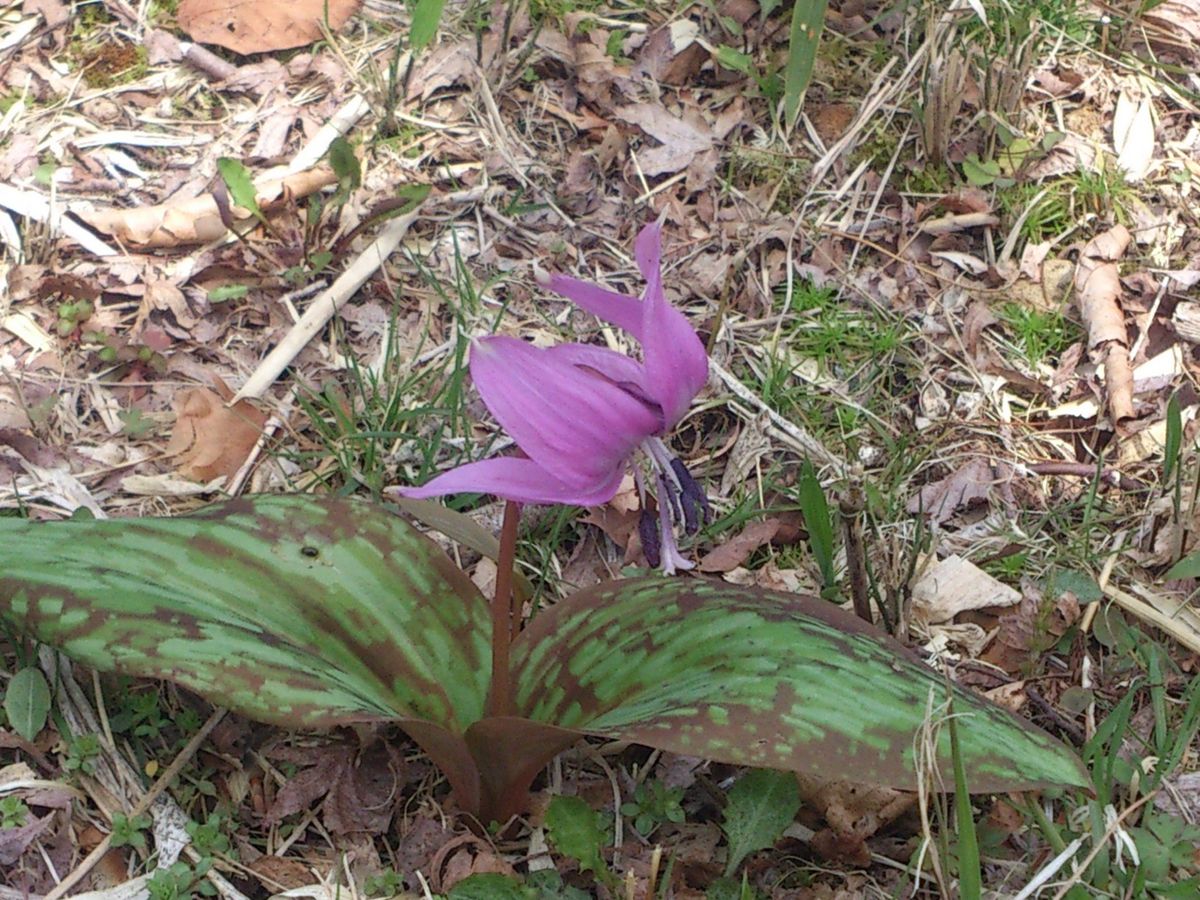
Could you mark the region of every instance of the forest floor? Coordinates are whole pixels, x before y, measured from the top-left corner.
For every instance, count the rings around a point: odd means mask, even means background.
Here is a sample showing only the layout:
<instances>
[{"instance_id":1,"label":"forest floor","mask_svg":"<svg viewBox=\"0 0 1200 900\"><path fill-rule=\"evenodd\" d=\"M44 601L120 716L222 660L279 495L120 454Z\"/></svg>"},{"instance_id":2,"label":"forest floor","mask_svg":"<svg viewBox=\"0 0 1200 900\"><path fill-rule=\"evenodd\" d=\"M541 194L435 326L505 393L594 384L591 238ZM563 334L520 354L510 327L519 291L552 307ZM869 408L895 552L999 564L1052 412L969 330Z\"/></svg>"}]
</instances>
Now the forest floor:
<instances>
[{"instance_id":1,"label":"forest floor","mask_svg":"<svg viewBox=\"0 0 1200 900\"><path fill-rule=\"evenodd\" d=\"M638 293L632 238L644 224L662 218L666 293L707 342L711 377L670 442L708 492L713 518L683 549L700 571L740 584L851 599L844 533L858 533L873 602L925 659L1073 745L1092 763L1099 792L974 798L986 897L1200 897L1200 689L1197 424L1200 327L1200 5L1194 0L1094 5L1054 0L832 1L799 121L789 130L778 113L791 10L744 0L665 5L597 0L449 4L431 45L411 57L409 11L385 0L327 4L349 20L298 49L277 50L283 2L233 4L242 53L211 46L217 3L24 0L0 16L0 507L37 517L179 515L231 494L298 491L379 496L510 445L473 392L466 366L471 338L494 332L631 349L629 338L538 288L534 265ZM228 717L200 747L187 746L208 712L173 685L82 674L82 699L108 718L101 735L71 735L57 716L31 741L0 728L0 898L45 896L111 831L112 847L78 882L98 898L484 896L457 886L474 873L512 875L513 896L857 898L955 895L958 847L944 809L829 785L806 785L799 820L743 866L744 883L723 882L722 799L737 769L632 747L563 754L553 788L583 797L614 827L609 885L547 840L537 814L500 837L479 836L447 810L448 787L410 745L386 754L360 730L314 739ZM605 508L533 508L522 526L517 558L543 602L645 565L632 480ZM175 823L125 816L160 771L179 760ZM805 528L807 461L838 523L825 559ZM495 585L496 565L465 550L459 556L484 591ZM495 531L502 507L479 497L457 507ZM241 175L252 178L265 225L246 217ZM179 866L157 868L171 842L191 841ZM97 773L113 764L134 774L105 786Z\"/></svg>"}]
</instances>

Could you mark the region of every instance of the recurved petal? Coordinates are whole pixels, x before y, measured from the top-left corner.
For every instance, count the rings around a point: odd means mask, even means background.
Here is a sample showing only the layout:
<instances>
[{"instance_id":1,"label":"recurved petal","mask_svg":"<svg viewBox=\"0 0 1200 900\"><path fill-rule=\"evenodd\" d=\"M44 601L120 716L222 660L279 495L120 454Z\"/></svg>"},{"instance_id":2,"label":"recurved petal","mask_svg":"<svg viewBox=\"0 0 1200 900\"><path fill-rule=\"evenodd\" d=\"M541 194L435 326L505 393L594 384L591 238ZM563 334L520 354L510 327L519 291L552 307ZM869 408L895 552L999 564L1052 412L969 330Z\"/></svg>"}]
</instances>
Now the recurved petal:
<instances>
[{"instance_id":1,"label":"recurved petal","mask_svg":"<svg viewBox=\"0 0 1200 900\"><path fill-rule=\"evenodd\" d=\"M651 396L663 411L666 430L672 428L686 412L692 399L703 387L707 379L708 361L704 346L684 315L669 305L665 297L660 272L655 268L647 274L648 282L643 307L642 343L646 384Z\"/></svg>"},{"instance_id":2,"label":"recurved petal","mask_svg":"<svg viewBox=\"0 0 1200 900\"><path fill-rule=\"evenodd\" d=\"M623 475L623 469L617 469L605 480L585 489L563 483L531 459L512 457L500 457L463 465L442 474L419 487L395 489L397 494L418 499L422 499L455 493L476 492L492 494L505 499L523 503L564 504L595 506L604 504L614 496Z\"/></svg>"},{"instance_id":3,"label":"recurved petal","mask_svg":"<svg viewBox=\"0 0 1200 900\"><path fill-rule=\"evenodd\" d=\"M660 430L662 421L659 412L603 376L575 365L567 354L558 354L504 335L478 340L472 348L470 366L474 382L488 408L526 454L560 482L586 492L607 483L641 441Z\"/></svg>"},{"instance_id":4,"label":"recurved petal","mask_svg":"<svg viewBox=\"0 0 1200 900\"><path fill-rule=\"evenodd\" d=\"M650 282L655 274L661 274L661 222L657 221L644 226L635 239L635 259L641 273L646 281Z\"/></svg>"},{"instance_id":5,"label":"recurved petal","mask_svg":"<svg viewBox=\"0 0 1200 900\"><path fill-rule=\"evenodd\" d=\"M636 298L616 292L562 274L551 274L543 283L546 288L569 299L581 308L628 332L640 341L643 315L643 303Z\"/></svg>"}]
</instances>

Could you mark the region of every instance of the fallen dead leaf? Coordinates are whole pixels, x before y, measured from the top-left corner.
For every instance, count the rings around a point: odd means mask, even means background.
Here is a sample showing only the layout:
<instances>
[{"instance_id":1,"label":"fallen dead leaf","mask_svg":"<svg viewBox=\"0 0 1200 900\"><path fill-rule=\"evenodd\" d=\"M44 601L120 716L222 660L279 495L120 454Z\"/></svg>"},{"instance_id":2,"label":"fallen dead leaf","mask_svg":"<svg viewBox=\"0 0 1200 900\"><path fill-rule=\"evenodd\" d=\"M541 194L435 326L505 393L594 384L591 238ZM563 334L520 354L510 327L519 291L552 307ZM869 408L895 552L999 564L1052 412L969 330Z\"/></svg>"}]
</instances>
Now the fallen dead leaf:
<instances>
[{"instance_id":1,"label":"fallen dead leaf","mask_svg":"<svg viewBox=\"0 0 1200 900\"><path fill-rule=\"evenodd\" d=\"M1134 183L1143 179L1150 170L1155 150L1155 130L1152 105L1148 96L1136 101L1127 91L1122 91L1118 98L1113 115L1113 145L1117 155L1117 166L1124 174L1126 181Z\"/></svg>"},{"instance_id":2,"label":"fallen dead leaf","mask_svg":"<svg viewBox=\"0 0 1200 900\"><path fill-rule=\"evenodd\" d=\"M54 29L66 23L69 18L69 11L67 5L60 0L24 0L23 9L25 13L39 13L43 16L46 26L50 29Z\"/></svg>"},{"instance_id":3,"label":"fallen dead leaf","mask_svg":"<svg viewBox=\"0 0 1200 900\"><path fill-rule=\"evenodd\" d=\"M1088 329L1088 346L1094 362L1104 365L1110 415L1114 426L1133 417L1133 376L1129 356L1128 337L1119 301L1121 289L1117 260L1124 254L1132 239L1130 232L1121 224L1091 239L1083 249L1075 275L1076 298L1082 318Z\"/></svg>"},{"instance_id":4,"label":"fallen dead leaf","mask_svg":"<svg viewBox=\"0 0 1200 900\"><path fill-rule=\"evenodd\" d=\"M217 45L244 54L282 50L306 45L322 38L322 24L327 22L330 29L336 32L360 6L361 0L180 0L176 15L177 25L197 42Z\"/></svg>"},{"instance_id":5,"label":"fallen dead leaf","mask_svg":"<svg viewBox=\"0 0 1200 900\"><path fill-rule=\"evenodd\" d=\"M73 210L91 227L112 236L125 244L148 248L163 248L211 241L222 237L226 232L216 200L210 192L187 200L152 206L87 210L79 207ZM267 180L255 184L257 203L265 213L337 182L337 176L327 167L321 166L279 179ZM234 213L244 220L249 214L234 206Z\"/></svg>"},{"instance_id":6,"label":"fallen dead leaf","mask_svg":"<svg viewBox=\"0 0 1200 900\"><path fill-rule=\"evenodd\" d=\"M1020 593L989 575L973 563L954 554L928 568L912 586L913 612L915 617L927 623L947 622L960 612L988 607L1011 606L1021 602Z\"/></svg>"},{"instance_id":7,"label":"fallen dead leaf","mask_svg":"<svg viewBox=\"0 0 1200 900\"><path fill-rule=\"evenodd\" d=\"M271 891L288 890L304 887L314 882L314 876L311 868L298 860L271 855L265 855L250 863L247 867L258 880Z\"/></svg>"},{"instance_id":8,"label":"fallen dead leaf","mask_svg":"<svg viewBox=\"0 0 1200 900\"><path fill-rule=\"evenodd\" d=\"M814 833L812 847L825 858L852 861L870 860L870 854L864 842L911 808L916 800L914 794L852 782L826 781L798 774L797 781L805 809L820 813L829 827Z\"/></svg>"},{"instance_id":9,"label":"fallen dead leaf","mask_svg":"<svg viewBox=\"0 0 1200 900\"><path fill-rule=\"evenodd\" d=\"M995 479L990 465L985 459L974 458L942 479L925 485L918 494L910 499L907 508L910 513L922 513L933 518L936 523L945 522L959 509L978 501L986 501Z\"/></svg>"},{"instance_id":10,"label":"fallen dead leaf","mask_svg":"<svg viewBox=\"0 0 1200 900\"><path fill-rule=\"evenodd\" d=\"M714 148L714 133L696 110L685 110L682 116L673 116L659 103L639 103L615 109L616 116L638 127L648 135L660 142L660 146L642 149L637 156L641 170L647 176L675 173L686 169L697 155Z\"/></svg>"},{"instance_id":11,"label":"fallen dead leaf","mask_svg":"<svg viewBox=\"0 0 1200 900\"><path fill-rule=\"evenodd\" d=\"M769 542L776 535L780 528L779 519L767 518L751 522L737 535L718 546L707 554L699 561L698 569L703 572L728 572L738 567L756 550Z\"/></svg>"},{"instance_id":12,"label":"fallen dead leaf","mask_svg":"<svg viewBox=\"0 0 1200 900\"><path fill-rule=\"evenodd\" d=\"M511 865L497 854L490 845L474 835L468 833L453 838L434 854L429 866L430 884L437 891L447 891L460 881L472 875L489 873L513 875L514 871Z\"/></svg>"},{"instance_id":13,"label":"fallen dead leaf","mask_svg":"<svg viewBox=\"0 0 1200 900\"><path fill-rule=\"evenodd\" d=\"M459 83L469 83L478 71L475 55L475 44L473 39L441 44L422 60L411 78L407 95L409 100L426 100L440 89Z\"/></svg>"},{"instance_id":14,"label":"fallen dead leaf","mask_svg":"<svg viewBox=\"0 0 1200 900\"><path fill-rule=\"evenodd\" d=\"M166 450L167 455L178 457L177 468L181 475L202 482L208 482L219 477L231 478L245 461L256 444L268 417L244 399L228 408L225 401L232 397L232 392L222 384L224 396L209 388L185 389L174 398L176 423Z\"/></svg>"},{"instance_id":15,"label":"fallen dead leaf","mask_svg":"<svg viewBox=\"0 0 1200 900\"><path fill-rule=\"evenodd\" d=\"M1022 584L1022 600L1013 610L1000 618L997 636L982 658L1010 673L1031 668L1040 654L1052 647L1071 625L1079 619L1080 607L1077 598L1069 592L1053 597L1031 582L1027 581Z\"/></svg>"},{"instance_id":16,"label":"fallen dead leaf","mask_svg":"<svg viewBox=\"0 0 1200 900\"><path fill-rule=\"evenodd\" d=\"M1200 0L1167 0L1146 9L1144 19L1151 44L1159 51L1173 58L1195 61L1200 54Z\"/></svg>"}]
</instances>

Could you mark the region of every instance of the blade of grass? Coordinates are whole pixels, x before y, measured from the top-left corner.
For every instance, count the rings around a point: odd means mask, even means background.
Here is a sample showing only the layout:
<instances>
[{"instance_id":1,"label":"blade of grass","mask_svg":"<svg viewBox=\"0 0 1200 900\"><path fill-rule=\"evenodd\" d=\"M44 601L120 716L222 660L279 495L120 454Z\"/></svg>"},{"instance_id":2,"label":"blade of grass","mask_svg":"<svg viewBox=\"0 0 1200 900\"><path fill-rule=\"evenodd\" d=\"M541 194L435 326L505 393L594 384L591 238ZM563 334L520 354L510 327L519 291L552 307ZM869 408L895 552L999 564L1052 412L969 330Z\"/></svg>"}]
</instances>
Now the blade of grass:
<instances>
[{"instance_id":1,"label":"blade of grass","mask_svg":"<svg viewBox=\"0 0 1200 900\"><path fill-rule=\"evenodd\" d=\"M980 900L982 893L982 878L979 848L968 789L964 762L960 749L956 721L952 708L948 720L955 785L955 809L957 822L959 887L961 900Z\"/></svg>"},{"instance_id":2,"label":"blade of grass","mask_svg":"<svg viewBox=\"0 0 1200 900\"><path fill-rule=\"evenodd\" d=\"M811 79L827 6L827 0L797 0L793 9L790 27L788 54L785 68L784 113L785 128L789 130L794 126L804 95Z\"/></svg>"}]
</instances>

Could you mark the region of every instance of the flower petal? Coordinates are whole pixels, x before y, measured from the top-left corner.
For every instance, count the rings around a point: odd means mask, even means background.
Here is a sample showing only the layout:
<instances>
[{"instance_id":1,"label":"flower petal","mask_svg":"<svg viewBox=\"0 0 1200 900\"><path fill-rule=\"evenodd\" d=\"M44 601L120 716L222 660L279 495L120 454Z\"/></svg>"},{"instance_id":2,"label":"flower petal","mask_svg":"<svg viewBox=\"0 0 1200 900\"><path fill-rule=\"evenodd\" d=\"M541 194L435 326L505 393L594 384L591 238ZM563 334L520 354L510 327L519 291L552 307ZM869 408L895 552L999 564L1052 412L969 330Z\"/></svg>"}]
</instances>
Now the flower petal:
<instances>
[{"instance_id":1,"label":"flower petal","mask_svg":"<svg viewBox=\"0 0 1200 900\"><path fill-rule=\"evenodd\" d=\"M661 222L655 221L642 228L635 240L635 260L644 279L649 283L656 273L661 273Z\"/></svg>"},{"instance_id":2,"label":"flower petal","mask_svg":"<svg viewBox=\"0 0 1200 900\"><path fill-rule=\"evenodd\" d=\"M686 412L692 399L703 387L707 380L708 362L704 346L684 315L669 305L662 286L661 274L656 268L648 273L648 284L643 305L642 342L646 385L650 395L661 408L665 421L664 431L674 427Z\"/></svg>"},{"instance_id":3,"label":"flower petal","mask_svg":"<svg viewBox=\"0 0 1200 900\"><path fill-rule=\"evenodd\" d=\"M569 299L581 308L626 331L641 341L643 303L636 298L616 292L561 274L549 275L544 287Z\"/></svg>"},{"instance_id":4,"label":"flower petal","mask_svg":"<svg viewBox=\"0 0 1200 900\"><path fill-rule=\"evenodd\" d=\"M499 457L466 464L439 475L421 487L399 488L394 491L403 496L419 499L465 492L478 492L491 494L520 503L565 504L596 506L604 504L615 495L624 473L622 469L615 470L607 480L587 490L563 484L531 459L515 457Z\"/></svg>"},{"instance_id":5,"label":"flower petal","mask_svg":"<svg viewBox=\"0 0 1200 900\"><path fill-rule=\"evenodd\" d=\"M657 416L660 431L665 423L660 409L646 385L644 367L636 360L603 347L574 343L553 346L548 351L555 356L568 361L575 366L596 374L642 402Z\"/></svg>"},{"instance_id":6,"label":"flower petal","mask_svg":"<svg viewBox=\"0 0 1200 900\"><path fill-rule=\"evenodd\" d=\"M511 337L497 336L477 340L471 352L470 369L477 388L490 411L523 451L558 481L587 493L607 483L641 441L661 428L661 418L656 411L603 376L573 365L569 354L556 354Z\"/></svg>"}]
</instances>

